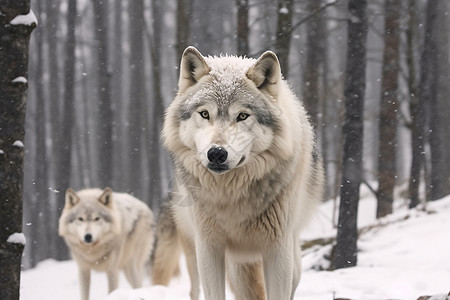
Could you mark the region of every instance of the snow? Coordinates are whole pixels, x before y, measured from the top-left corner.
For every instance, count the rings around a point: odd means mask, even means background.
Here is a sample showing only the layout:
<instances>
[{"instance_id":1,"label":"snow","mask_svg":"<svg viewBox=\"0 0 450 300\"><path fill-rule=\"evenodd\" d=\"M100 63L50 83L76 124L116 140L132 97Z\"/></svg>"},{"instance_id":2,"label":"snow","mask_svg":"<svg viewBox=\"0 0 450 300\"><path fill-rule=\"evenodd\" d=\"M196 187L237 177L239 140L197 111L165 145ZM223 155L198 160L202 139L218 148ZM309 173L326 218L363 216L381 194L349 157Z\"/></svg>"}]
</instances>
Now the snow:
<instances>
[{"instance_id":1,"label":"snow","mask_svg":"<svg viewBox=\"0 0 450 300\"><path fill-rule=\"evenodd\" d=\"M368 193L359 204L359 220L360 228L367 228L360 236L358 243L358 263L356 267L331 271L320 271L320 266L327 267L329 262L325 259L331 250L331 246L317 247L305 250L302 262L303 271L301 282L293 299L312 300L326 300L340 297L369 300L382 299L415 299L423 295L437 295L434 299L450 299L447 295L450 289L450 196L438 201L428 203L426 208L408 210L404 201L396 202L395 213L380 220L375 220L375 200ZM45 299L49 300L64 299L78 299L79 295L76 264L72 261L58 262L51 260L46 260L33 269L22 272L21 293L21 300ZM92 273L91 299L114 300L163 300L188 300L190 285L184 258L180 260L181 276L173 279L168 287L152 286L147 278L143 288L132 290L121 273L119 289L107 296L107 282L105 273ZM334 203L328 202L321 206L317 216L302 237L309 239L334 237L335 231L330 222ZM234 299L229 290L227 290L227 299ZM362 194L367 192L363 189Z\"/></svg>"},{"instance_id":2,"label":"snow","mask_svg":"<svg viewBox=\"0 0 450 300\"><path fill-rule=\"evenodd\" d=\"M25 77L21 76L18 77L11 81L14 83L27 83L27 79Z\"/></svg>"},{"instance_id":3,"label":"snow","mask_svg":"<svg viewBox=\"0 0 450 300\"><path fill-rule=\"evenodd\" d=\"M289 11L286 7L282 7L281 9L280 7L279 13L282 14L288 14L289 12Z\"/></svg>"},{"instance_id":4,"label":"snow","mask_svg":"<svg viewBox=\"0 0 450 300\"><path fill-rule=\"evenodd\" d=\"M35 15L31 9L27 15L19 15L17 16L12 20L10 22L11 25L23 25L30 26L33 24L37 25L38 23L37 19Z\"/></svg>"},{"instance_id":5,"label":"snow","mask_svg":"<svg viewBox=\"0 0 450 300\"><path fill-rule=\"evenodd\" d=\"M22 141L17 140L13 143L13 147L14 146L22 148L24 147L24 145Z\"/></svg>"},{"instance_id":6,"label":"snow","mask_svg":"<svg viewBox=\"0 0 450 300\"><path fill-rule=\"evenodd\" d=\"M22 233L14 233L10 235L7 240L7 243L21 244L24 245L26 244L26 239L24 234Z\"/></svg>"}]
</instances>

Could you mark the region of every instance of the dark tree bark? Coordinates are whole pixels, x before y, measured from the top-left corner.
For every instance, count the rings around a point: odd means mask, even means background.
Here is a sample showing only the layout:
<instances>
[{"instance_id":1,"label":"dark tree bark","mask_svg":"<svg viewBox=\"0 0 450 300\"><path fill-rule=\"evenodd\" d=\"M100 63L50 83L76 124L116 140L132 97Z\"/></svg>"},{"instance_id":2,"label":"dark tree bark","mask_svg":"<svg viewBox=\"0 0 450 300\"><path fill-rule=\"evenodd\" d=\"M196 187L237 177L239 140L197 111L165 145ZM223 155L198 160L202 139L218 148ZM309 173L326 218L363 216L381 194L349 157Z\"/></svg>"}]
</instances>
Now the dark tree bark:
<instances>
[{"instance_id":1,"label":"dark tree bark","mask_svg":"<svg viewBox=\"0 0 450 300\"><path fill-rule=\"evenodd\" d=\"M142 140L146 116L143 104L146 100L145 76L144 61L144 32L145 28L144 13L144 4L143 0L133 0L128 3L130 19L129 25L130 33L130 58L129 62L130 70L129 103L129 113L128 117L129 125L129 142L128 154L129 163L126 174L129 192L133 194L138 198L142 198L143 194L141 179L143 174L142 167Z\"/></svg>"},{"instance_id":2,"label":"dark tree bark","mask_svg":"<svg viewBox=\"0 0 450 300\"><path fill-rule=\"evenodd\" d=\"M163 21L161 8L162 0L154 0L152 3L153 27L153 34L149 36L150 45L149 45L152 64L152 79L153 102L148 104L152 106L151 114L149 114L151 123L147 128L149 128L148 137L148 154L150 178L149 187L149 199L148 204L153 210L159 204L162 196L161 185L161 174L160 161L161 157L160 152L160 137L163 109L163 98L161 90L161 65L160 61L161 55L161 34Z\"/></svg>"},{"instance_id":3,"label":"dark tree bark","mask_svg":"<svg viewBox=\"0 0 450 300\"><path fill-rule=\"evenodd\" d=\"M176 56L177 68L181 61L182 54L185 49L188 45L189 41L190 29L190 23L192 11L192 4L193 0L177 0L177 7L176 16L177 20L176 39Z\"/></svg>"},{"instance_id":4,"label":"dark tree bark","mask_svg":"<svg viewBox=\"0 0 450 300\"><path fill-rule=\"evenodd\" d=\"M378 169L377 213L376 214L377 218L383 217L391 213L393 208L394 192L396 169L397 135L397 121L399 108L398 91L399 49L399 26L401 6L401 1L395 0L385 0L385 19L384 40L385 44L383 60L382 81L382 86L379 125L379 144Z\"/></svg>"},{"instance_id":5,"label":"dark tree bark","mask_svg":"<svg viewBox=\"0 0 450 300\"><path fill-rule=\"evenodd\" d=\"M49 190L48 191L50 176L49 177L50 166L49 156L46 144L48 136L45 125L49 117L48 110L47 96L45 92L44 83L44 40L45 26L41 22L38 26L34 34L36 51L34 79L34 86L36 90L35 98L36 106L36 114L34 126L35 142L35 151L34 170L35 192L28 196L31 206L27 207L25 205L24 211L29 210L32 219L30 221L33 226L27 228L34 240L39 240L42 245L50 245L50 231L46 229L49 225L44 222L40 221L40 216L43 219L49 218L50 211ZM27 246L31 253L30 260L31 267L35 266L39 261L48 258L48 251L42 247L37 247L36 243L29 242ZM43 20L45 13L45 2L39 1L35 4L39 7L37 11L39 20Z\"/></svg>"},{"instance_id":6,"label":"dark tree bark","mask_svg":"<svg viewBox=\"0 0 450 300\"><path fill-rule=\"evenodd\" d=\"M53 226L49 227L52 238L51 247L52 257L60 260L64 260L69 258L67 247L61 238L56 239L56 243L53 242L58 235L58 221L64 205L64 200L65 190L72 185L72 143L75 124L74 120L75 102L75 69L76 59L75 55L76 41L75 35L77 12L77 0L69 0L66 19L67 25L67 33L64 54L64 100L62 104L63 116L60 128L61 132L62 140L60 147L60 160L58 166L59 170L57 179L60 192L58 195L57 209L53 209L53 214L56 215L53 219Z\"/></svg>"},{"instance_id":7,"label":"dark tree bark","mask_svg":"<svg viewBox=\"0 0 450 300\"><path fill-rule=\"evenodd\" d=\"M445 130L450 128L450 118L447 117L450 115L450 103L449 98L450 92L450 88L449 84L450 80L450 37L442 32L448 32L450 28L450 21L448 17L448 12L450 8L450 4L449 1L438 1L437 18L436 23L437 42L438 60L439 70L437 88L437 108L440 114L440 138L442 155L441 160L440 167L443 184L442 195L450 195L450 150L450 130Z\"/></svg>"},{"instance_id":8,"label":"dark tree bark","mask_svg":"<svg viewBox=\"0 0 450 300\"><path fill-rule=\"evenodd\" d=\"M124 159L124 154L127 149L122 141L126 140L127 133L122 126L119 125L123 123L123 112L126 108L123 102L124 97L123 90L123 82L124 78L123 69L123 62L124 52L122 48L123 46L123 0L114 0L114 6L113 29L114 35L112 36L113 40L112 58L112 84L111 89L112 101L114 105L113 116L114 120L113 125L113 155L116 168L113 169L114 181L113 188L117 190L122 190L126 188L123 176L123 171L125 166Z\"/></svg>"},{"instance_id":9,"label":"dark tree bark","mask_svg":"<svg viewBox=\"0 0 450 300\"><path fill-rule=\"evenodd\" d=\"M248 14L249 8L248 4L248 0L236 0L237 8L237 55L242 56L249 55L249 46L248 41L249 35Z\"/></svg>"},{"instance_id":10,"label":"dark tree bark","mask_svg":"<svg viewBox=\"0 0 450 300\"><path fill-rule=\"evenodd\" d=\"M278 12L277 27L276 38L275 51L277 55L280 62L282 72L284 77L288 79L289 71L289 55L291 38L292 28L292 20L293 16L294 0L279 0L278 5Z\"/></svg>"},{"instance_id":11,"label":"dark tree bark","mask_svg":"<svg viewBox=\"0 0 450 300\"><path fill-rule=\"evenodd\" d=\"M0 116L0 243L0 299L10 300L19 299L21 260L25 242L22 230L23 167L24 149L23 143L25 136L25 116L26 100L28 61L28 51L30 34L37 25L33 14L31 14L29 0L10 0L0 2L0 48L0 101L1 105ZM28 15L25 20L16 19L20 15Z\"/></svg>"},{"instance_id":12,"label":"dark tree bark","mask_svg":"<svg viewBox=\"0 0 450 300\"><path fill-rule=\"evenodd\" d=\"M442 129L442 115L438 96L439 78L446 71L442 67L446 64L441 65L440 61L448 60L448 48L443 54L439 50L438 45L441 41L442 32L439 31L437 21L439 14L439 1L428 1L427 5L424 49L422 55L422 77L421 82L422 84L420 96L428 107L429 115L428 121L429 127L429 141L431 158L430 199L432 201L437 200L447 195L449 185L444 162L444 145Z\"/></svg>"},{"instance_id":13,"label":"dark tree bark","mask_svg":"<svg viewBox=\"0 0 450 300\"><path fill-rule=\"evenodd\" d=\"M359 198L359 190L362 178L363 115L365 84L366 48L366 41L368 26L366 15L367 2L364 0L350 0L348 4L349 13L351 17L348 22L348 43L346 73L345 87L344 94L346 100L345 105L346 110L345 115L345 122L343 128L344 142L344 146L342 178L337 239L333 261L333 265L334 269L355 266L357 262L357 217Z\"/></svg>"},{"instance_id":14,"label":"dark tree bark","mask_svg":"<svg viewBox=\"0 0 450 300\"><path fill-rule=\"evenodd\" d=\"M112 184L112 165L112 126L113 116L111 100L111 78L108 67L109 63L108 34L108 30L107 1L99 1L93 0L95 32L95 38L98 44L97 54L98 62L98 92L97 90L99 100L98 107L99 111L98 120L98 158L99 164L97 177L99 186L103 188Z\"/></svg>"},{"instance_id":15,"label":"dark tree bark","mask_svg":"<svg viewBox=\"0 0 450 300\"><path fill-rule=\"evenodd\" d=\"M409 14L409 18L407 34L407 54L408 76L408 86L410 98L410 113L412 122L411 123L411 145L412 157L409 181L409 192L410 202L409 207L412 208L416 207L420 203L419 192L419 188L421 176L420 175L424 160L424 137L425 115L425 110L423 104L423 100L419 102L418 93L418 80L416 79L416 75L415 46L417 38L416 29L418 24L417 20L416 5L416 1L411 1L408 12Z\"/></svg>"},{"instance_id":16,"label":"dark tree bark","mask_svg":"<svg viewBox=\"0 0 450 300\"><path fill-rule=\"evenodd\" d=\"M319 90L321 71L321 69L325 60L325 42L323 28L324 24L320 13L317 13L306 22L307 45L303 84L303 102L310 116L310 120L316 130L318 125L319 105L320 99ZM321 6L321 1L313 0L309 0L308 5L308 11L317 11Z\"/></svg>"}]
</instances>

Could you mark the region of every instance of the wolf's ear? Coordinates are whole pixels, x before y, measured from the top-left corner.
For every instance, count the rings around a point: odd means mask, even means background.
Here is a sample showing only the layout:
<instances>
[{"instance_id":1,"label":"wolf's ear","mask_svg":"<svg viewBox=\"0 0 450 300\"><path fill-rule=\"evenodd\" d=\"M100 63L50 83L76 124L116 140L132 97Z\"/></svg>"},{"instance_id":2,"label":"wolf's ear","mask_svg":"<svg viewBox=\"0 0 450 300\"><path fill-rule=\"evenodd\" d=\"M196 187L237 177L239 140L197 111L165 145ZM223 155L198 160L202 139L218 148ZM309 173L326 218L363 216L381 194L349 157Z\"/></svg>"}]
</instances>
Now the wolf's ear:
<instances>
[{"instance_id":1,"label":"wolf's ear","mask_svg":"<svg viewBox=\"0 0 450 300\"><path fill-rule=\"evenodd\" d=\"M266 51L261 55L253 66L247 71L246 75L249 79L253 81L258 89L262 91L266 91L273 96L276 97L278 91L278 87L281 80L281 70L279 62L277 56L271 51Z\"/></svg>"},{"instance_id":2,"label":"wolf's ear","mask_svg":"<svg viewBox=\"0 0 450 300\"><path fill-rule=\"evenodd\" d=\"M68 208L70 208L76 205L80 200L80 198L76 195L75 191L74 191L70 188L69 187L66 191L65 198L65 206Z\"/></svg>"},{"instance_id":3,"label":"wolf's ear","mask_svg":"<svg viewBox=\"0 0 450 300\"><path fill-rule=\"evenodd\" d=\"M101 196L98 198L99 202L106 206L110 207L112 202L112 192L111 188L107 187L106 187L103 192Z\"/></svg>"},{"instance_id":4,"label":"wolf's ear","mask_svg":"<svg viewBox=\"0 0 450 300\"><path fill-rule=\"evenodd\" d=\"M182 92L199 81L201 77L202 77L210 72L210 69L201 53L193 46L189 46L184 50L181 61L180 68L180 74L178 86L180 92Z\"/></svg>"}]
</instances>

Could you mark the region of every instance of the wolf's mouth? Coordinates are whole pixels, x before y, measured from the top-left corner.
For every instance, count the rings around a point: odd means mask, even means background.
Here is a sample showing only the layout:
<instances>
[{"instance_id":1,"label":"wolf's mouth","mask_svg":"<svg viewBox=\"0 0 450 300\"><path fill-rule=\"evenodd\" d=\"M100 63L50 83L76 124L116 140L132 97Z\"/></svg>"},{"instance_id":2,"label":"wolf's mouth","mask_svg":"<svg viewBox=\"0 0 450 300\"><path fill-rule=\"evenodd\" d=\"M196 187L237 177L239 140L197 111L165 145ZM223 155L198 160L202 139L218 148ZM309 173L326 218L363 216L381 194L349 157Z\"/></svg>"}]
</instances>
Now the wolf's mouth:
<instances>
[{"instance_id":1,"label":"wolf's mouth","mask_svg":"<svg viewBox=\"0 0 450 300\"><path fill-rule=\"evenodd\" d=\"M209 170L213 171L213 172L218 174L222 174L228 171L229 169L228 165L226 164L219 164L209 163L207 167L208 167Z\"/></svg>"},{"instance_id":2,"label":"wolf's mouth","mask_svg":"<svg viewBox=\"0 0 450 300\"><path fill-rule=\"evenodd\" d=\"M238 163L237 166L240 166L245 160L245 156L242 156L242 157Z\"/></svg>"}]
</instances>

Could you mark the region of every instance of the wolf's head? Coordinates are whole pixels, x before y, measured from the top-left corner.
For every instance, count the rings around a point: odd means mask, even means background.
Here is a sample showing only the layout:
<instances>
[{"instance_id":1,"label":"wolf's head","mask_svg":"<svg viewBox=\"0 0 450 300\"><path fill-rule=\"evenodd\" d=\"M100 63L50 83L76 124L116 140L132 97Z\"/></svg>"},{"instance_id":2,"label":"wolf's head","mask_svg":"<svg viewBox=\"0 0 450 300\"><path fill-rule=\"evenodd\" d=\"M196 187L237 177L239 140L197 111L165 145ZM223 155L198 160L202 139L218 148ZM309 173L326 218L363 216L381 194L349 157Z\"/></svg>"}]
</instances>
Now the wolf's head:
<instances>
[{"instance_id":1,"label":"wolf's head","mask_svg":"<svg viewBox=\"0 0 450 300\"><path fill-rule=\"evenodd\" d=\"M76 243L86 247L94 247L107 241L118 234L120 230L121 220L116 217L116 211L113 199L113 193L109 187L104 190L96 189L89 189L76 192L69 188L66 192L65 199L65 206L59 224L59 234L72 243Z\"/></svg>"},{"instance_id":2,"label":"wolf's head","mask_svg":"<svg viewBox=\"0 0 450 300\"><path fill-rule=\"evenodd\" d=\"M186 164L192 157L191 152L197 153L195 159L199 161L203 167L215 174L221 174L249 163L256 156L272 147L282 125L281 116L282 112L277 102L282 82L279 61L273 52L268 51L261 55L258 60L232 56L210 57L204 57L193 47L188 47L183 54L180 68L179 89L177 96L169 108L167 114L163 134L167 148Z\"/></svg>"}]
</instances>

